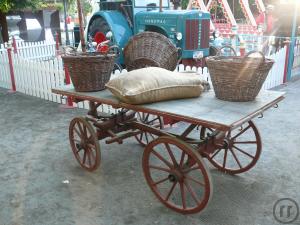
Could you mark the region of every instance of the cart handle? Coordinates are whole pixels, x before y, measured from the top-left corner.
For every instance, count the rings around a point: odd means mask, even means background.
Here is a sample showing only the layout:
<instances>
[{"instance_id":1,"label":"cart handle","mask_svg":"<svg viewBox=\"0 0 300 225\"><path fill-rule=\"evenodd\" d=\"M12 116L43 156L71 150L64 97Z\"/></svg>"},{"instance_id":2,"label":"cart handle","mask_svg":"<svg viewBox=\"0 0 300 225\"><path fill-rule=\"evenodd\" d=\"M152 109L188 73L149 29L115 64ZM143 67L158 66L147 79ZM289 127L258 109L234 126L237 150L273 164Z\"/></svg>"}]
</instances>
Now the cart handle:
<instances>
[{"instance_id":1,"label":"cart handle","mask_svg":"<svg viewBox=\"0 0 300 225\"><path fill-rule=\"evenodd\" d=\"M115 57L119 57L120 55L120 50L119 46L115 45L111 45L113 46L110 46L108 51L107 51L106 55L109 53L111 53L115 55Z\"/></svg>"},{"instance_id":2,"label":"cart handle","mask_svg":"<svg viewBox=\"0 0 300 225\"><path fill-rule=\"evenodd\" d=\"M234 56L237 56L237 54L235 50L235 49L228 45L227 45L225 46L224 46L218 49L218 51L216 55L217 56L221 56L221 50L224 49L229 48L234 54Z\"/></svg>"}]
</instances>

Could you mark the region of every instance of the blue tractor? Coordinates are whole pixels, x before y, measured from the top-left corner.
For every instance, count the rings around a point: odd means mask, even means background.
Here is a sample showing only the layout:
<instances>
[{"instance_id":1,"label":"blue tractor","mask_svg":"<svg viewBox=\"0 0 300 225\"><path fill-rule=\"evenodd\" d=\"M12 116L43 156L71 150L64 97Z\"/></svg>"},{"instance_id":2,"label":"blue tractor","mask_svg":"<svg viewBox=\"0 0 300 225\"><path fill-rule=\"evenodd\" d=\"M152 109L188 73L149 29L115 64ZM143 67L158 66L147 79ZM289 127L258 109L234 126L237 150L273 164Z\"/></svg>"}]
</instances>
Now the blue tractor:
<instances>
[{"instance_id":1,"label":"blue tractor","mask_svg":"<svg viewBox=\"0 0 300 225\"><path fill-rule=\"evenodd\" d=\"M202 12L198 10L170 10L170 0L99 0L100 10L93 15L88 24L88 35L96 39L105 39L109 38L112 44L119 46L121 53L118 59L118 63L128 70L131 70L148 66L157 66L171 70L175 69L178 61L182 61L183 64L194 65L202 61L203 58L209 55L210 27L210 14L206 12Z\"/></svg>"}]
</instances>

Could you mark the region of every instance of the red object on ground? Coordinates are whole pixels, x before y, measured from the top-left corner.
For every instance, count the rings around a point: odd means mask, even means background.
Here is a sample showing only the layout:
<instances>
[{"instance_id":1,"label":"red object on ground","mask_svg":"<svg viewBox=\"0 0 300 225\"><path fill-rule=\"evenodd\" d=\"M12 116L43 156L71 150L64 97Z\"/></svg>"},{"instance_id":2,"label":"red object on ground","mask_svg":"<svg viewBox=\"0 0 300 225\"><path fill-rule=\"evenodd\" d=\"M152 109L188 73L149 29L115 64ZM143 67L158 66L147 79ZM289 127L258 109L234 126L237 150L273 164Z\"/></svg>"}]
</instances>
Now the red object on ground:
<instances>
[{"instance_id":1,"label":"red object on ground","mask_svg":"<svg viewBox=\"0 0 300 225\"><path fill-rule=\"evenodd\" d=\"M94 37L94 41L98 43L96 44L98 44L107 40L105 35L103 35L105 34L101 32L97 32Z\"/></svg>"},{"instance_id":2,"label":"red object on ground","mask_svg":"<svg viewBox=\"0 0 300 225\"><path fill-rule=\"evenodd\" d=\"M9 48L7 49L9 64L11 78L12 92L15 92L16 90L15 78L14 73L12 58L11 52L11 48Z\"/></svg>"}]
</instances>

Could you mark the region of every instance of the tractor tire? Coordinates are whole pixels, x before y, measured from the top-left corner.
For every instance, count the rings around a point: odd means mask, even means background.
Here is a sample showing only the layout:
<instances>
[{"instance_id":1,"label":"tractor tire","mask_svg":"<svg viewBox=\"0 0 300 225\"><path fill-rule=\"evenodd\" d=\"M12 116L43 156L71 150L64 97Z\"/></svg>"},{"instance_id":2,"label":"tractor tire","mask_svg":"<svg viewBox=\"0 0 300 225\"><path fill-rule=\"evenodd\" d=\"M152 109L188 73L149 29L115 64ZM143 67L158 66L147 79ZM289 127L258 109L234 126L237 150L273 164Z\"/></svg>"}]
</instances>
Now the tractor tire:
<instances>
[{"instance_id":1,"label":"tractor tire","mask_svg":"<svg viewBox=\"0 0 300 225\"><path fill-rule=\"evenodd\" d=\"M95 18L90 22L88 29L88 34L92 36L94 38L96 34L96 33L100 32L104 34L105 36L110 30L110 28L106 20L102 17L99 17L99 16Z\"/></svg>"},{"instance_id":2,"label":"tractor tire","mask_svg":"<svg viewBox=\"0 0 300 225\"><path fill-rule=\"evenodd\" d=\"M124 60L127 70L130 71L136 69L147 67L159 67L164 68L171 71L174 71L177 65L178 57L178 51L174 44L166 37L164 35L154 32L150 32L146 31L138 34L132 37L127 44L124 49Z\"/></svg>"}]
</instances>

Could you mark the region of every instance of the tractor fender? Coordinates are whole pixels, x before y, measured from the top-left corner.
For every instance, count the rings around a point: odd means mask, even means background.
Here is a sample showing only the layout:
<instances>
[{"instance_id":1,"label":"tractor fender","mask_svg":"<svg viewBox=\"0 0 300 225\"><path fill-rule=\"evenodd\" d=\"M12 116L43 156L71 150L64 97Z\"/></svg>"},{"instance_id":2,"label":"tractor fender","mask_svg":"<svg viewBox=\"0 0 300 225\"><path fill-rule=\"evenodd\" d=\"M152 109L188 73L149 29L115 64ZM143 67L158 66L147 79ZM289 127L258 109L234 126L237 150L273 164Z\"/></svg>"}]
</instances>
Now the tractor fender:
<instances>
[{"instance_id":1,"label":"tractor fender","mask_svg":"<svg viewBox=\"0 0 300 225\"><path fill-rule=\"evenodd\" d=\"M132 36L133 35L132 30L129 25L126 19L120 12L116 11L99 11L94 14L91 18L89 24L95 18L100 16L104 18L107 22L113 35L113 39L115 40L115 44L117 44L120 48L120 49L124 48L124 47Z\"/></svg>"},{"instance_id":2,"label":"tractor fender","mask_svg":"<svg viewBox=\"0 0 300 225\"><path fill-rule=\"evenodd\" d=\"M168 37L168 34L166 30L162 27L157 26L153 25L146 25L145 27L145 31L147 31L159 33L167 37Z\"/></svg>"}]
</instances>

